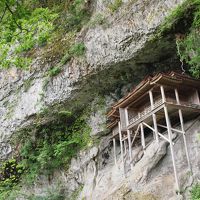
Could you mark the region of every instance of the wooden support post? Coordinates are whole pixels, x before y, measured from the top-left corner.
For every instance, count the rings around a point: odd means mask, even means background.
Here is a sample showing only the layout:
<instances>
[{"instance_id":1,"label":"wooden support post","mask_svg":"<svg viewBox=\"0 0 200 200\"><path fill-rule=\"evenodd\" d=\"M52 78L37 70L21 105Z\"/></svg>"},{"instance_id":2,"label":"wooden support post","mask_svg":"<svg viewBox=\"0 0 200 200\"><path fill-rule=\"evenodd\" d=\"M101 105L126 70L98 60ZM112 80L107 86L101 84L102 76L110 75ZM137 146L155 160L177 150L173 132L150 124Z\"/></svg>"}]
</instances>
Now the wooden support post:
<instances>
[{"instance_id":1,"label":"wooden support post","mask_svg":"<svg viewBox=\"0 0 200 200\"><path fill-rule=\"evenodd\" d=\"M197 104L200 105L200 98L198 90L196 89L195 91L196 95L195 95L197 99L196 100Z\"/></svg>"},{"instance_id":2,"label":"wooden support post","mask_svg":"<svg viewBox=\"0 0 200 200\"><path fill-rule=\"evenodd\" d=\"M166 102L165 91L164 93L164 88L161 84L160 88L161 92L162 100L163 103Z\"/></svg>"},{"instance_id":3,"label":"wooden support post","mask_svg":"<svg viewBox=\"0 0 200 200\"><path fill-rule=\"evenodd\" d=\"M128 111L127 107L126 109L125 107L125 114L126 126L130 125L129 124Z\"/></svg>"},{"instance_id":4,"label":"wooden support post","mask_svg":"<svg viewBox=\"0 0 200 200\"><path fill-rule=\"evenodd\" d=\"M117 161L116 152L116 140L117 139L113 138L113 143L114 155L114 159L115 165L117 165Z\"/></svg>"},{"instance_id":5,"label":"wooden support post","mask_svg":"<svg viewBox=\"0 0 200 200\"><path fill-rule=\"evenodd\" d=\"M185 136L186 133L185 132L183 118L182 111L183 110L179 109L179 116L181 124L181 128L183 133L183 137L185 149L187 161L188 163L188 167L191 172L192 170L191 165L189 157L188 149L187 145L186 134Z\"/></svg>"},{"instance_id":6,"label":"wooden support post","mask_svg":"<svg viewBox=\"0 0 200 200\"><path fill-rule=\"evenodd\" d=\"M171 128L172 131L179 133L183 133L183 131L177 129ZM160 124L156 124L160 127L168 129L166 128L168 127Z\"/></svg>"},{"instance_id":7,"label":"wooden support post","mask_svg":"<svg viewBox=\"0 0 200 200\"><path fill-rule=\"evenodd\" d=\"M144 131L144 127L142 122L140 126L141 130L141 141L144 152L145 150L145 142Z\"/></svg>"},{"instance_id":8,"label":"wooden support post","mask_svg":"<svg viewBox=\"0 0 200 200\"><path fill-rule=\"evenodd\" d=\"M158 131L157 122L155 113L152 114L154 127L155 132L153 132L154 134L154 138L156 139L157 143L159 142ZM151 110L155 109L154 108L153 94L151 90L150 89L149 94L151 106Z\"/></svg>"},{"instance_id":9,"label":"wooden support post","mask_svg":"<svg viewBox=\"0 0 200 200\"><path fill-rule=\"evenodd\" d=\"M159 132L158 131L158 135L164 139L169 142L169 139L164 136ZM144 122L143 123L144 125L153 131L155 131L153 128Z\"/></svg>"},{"instance_id":10,"label":"wooden support post","mask_svg":"<svg viewBox=\"0 0 200 200\"><path fill-rule=\"evenodd\" d=\"M128 154L127 153L127 146L126 139L122 142L124 142L124 155Z\"/></svg>"},{"instance_id":11,"label":"wooden support post","mask_svg":"<svg viewBox=\"0 0 200 200\"><path fill-rule=\"evenodd\" d=\"M180 190L179 183L178 179L176 166L175 162L174 151L172 140L172 134L171 125L168 113L167 107L165 105L164 107L165 119L166 121L168 133L169 140L171 153L173 166L174 170L175 180L176 184L176 188L179 192Z\"/></svg>"},{"instance_id":12,"label":"wooden support post","mask_svg":"<svg viewBox=\"0 0 200 200\"><path fill-rule=\"evenodd\" d=\"M130 161L131 171L133 169L133 165L131 164L132 158L132 150L131 139L131 135L130 130L127 129L128 142L129 152L129 157ZM126 122L126 126L130 125L129 124L128 112L128 108L125 108L125 114Z\"/></svg>"},{"instance_id":13,"label":"wooden support post","mask_svg":"<svg viewBox=\"0 0 200 200\"><path fill-rule=\"evenodd\" d=\"M125 171L124 158L123 146L122 135L121 130L121 126L120 122L118 122L119 134L120 143L121 153L122 164L123 170L124 175L125 175Z\"/></svg>"},{"instance_id":14,"label":"wooden support post","mask_svg":"<svg viewBox=\"0 0 200 200\"><path fill-rule=\"evenodd\" d=\"M133 139L131 143L131 147L132 146L139 132L140 128L140 124L139 124L135 132L134 138Z\"/></svg>"},{"instance_id":15,"label":"wooden support post","mask_svg":"<svg viewBox=\"0 0 200 200\"><path fill-rule=\"evenodd\" d=\"M180 101L178 91L175 87L175 95L177 104L180 105Z\"/></svg>"},{"instance_id":16,"label":"wooden support post","mask_svg":"<svg viewBox=\"0 0 200 200\"><path fill-rule=\"evenodd\" d=\"M131 163L132 159L132 152L131 141L130 130L127 130L128 138L129 152L129 156L131 168L132 171L133 167Z\"/></svg>"},{"instance_id":17,"label":"wooden support post","mask_svg":"<svg viewBox=\"0 0 200 200\"><path fill-rule=\"evenodd\" d=\"M188 164L189 170L192 171L191 164L190 162L188 150L186 137L185 134L184 124L182 110L180 109L178 110L179 114L179 117L181 125L181 128L183 136L184 143L186 155L187 160ZM180 104L180 101L178 91L179 90L175 89L175 93L177 104L181 105Z\"/></svg>"}]
</instances>

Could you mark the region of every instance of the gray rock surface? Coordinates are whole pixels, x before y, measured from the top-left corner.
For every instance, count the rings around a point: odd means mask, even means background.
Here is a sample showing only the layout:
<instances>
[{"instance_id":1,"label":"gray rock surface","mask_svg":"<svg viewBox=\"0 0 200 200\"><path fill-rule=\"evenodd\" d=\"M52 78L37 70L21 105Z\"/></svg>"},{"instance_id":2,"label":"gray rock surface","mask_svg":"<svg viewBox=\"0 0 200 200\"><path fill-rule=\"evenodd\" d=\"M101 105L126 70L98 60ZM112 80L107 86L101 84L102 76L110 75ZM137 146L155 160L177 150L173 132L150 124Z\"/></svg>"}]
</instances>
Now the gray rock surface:
<instances>
[{"instance_id":1,"label":"gray rock surface","mask_svg":"<svg viewBox=\"0 0 200 200\"><path fill-rule=\"evenodd\" d=\"M110 142L109 136L104 138L104 144L100 144L98 148L94 147L90 150L82 152L75 158L72 160L70 168L68 171L59 171L53 175L53 179L49 182L44 176L36 183L34 188L25 190L27 194L30 193L41 195L46 193L47 188L56 188L58 183L60 183L60 188L62 188L66 195L70 195L79 188L83 186L78 199L95 200L167 200L179 200L177 199L190 200L190 191L191 185L200 180L200 159L199 155L200 147L200 142L198 139L198 135L200 132L200 120L195 119L185 124L185 127L188 128L186 135L188 143L188 149L192 165L193 175L188 171L185 152L184 152L182 135L178 135L174 140L175 144L174 146L176 154L175 153L175 158L181 190L185 192L180 196L177 195L175 189L175 182L169 145L162 139L158 145L152 138L149 145L144 154L135 164L132 170L128 169L125 178L123 174L122 165L120 154L120 149L117 145L117 167L114 163L112 144ZM132 152L139 148L135 147Z\"/></svg>"},{"instance_id":2,"label":"gray rock surface","mask_svg":"<svg viewBox=\"0 0 200 200\"><path fill-rule=\"evenodd\" d=\"M86 46L86 58L73 59L62 68L62 72L54 77L48 77L47 72L51 66L41 61L40 56L34 62L31 71L23 71L15 69L0 70L0 159L10 156L11 150L9 143L10 136L18 130L34 125L36 117L43 109L56 110L58 105L70 110L76 108L80 109L91 103L96 109L91 115L87 123L92 127L91 137L101 137L101 143L86 151L81 152L76 158L72 159L69 171L59 170L51 177L40 176L33 187L23 187L22 193L27 194L45 195L48 190L58 190L66 195L66 199L79 188L83 187L79 196L80 200L84 198L90 200L116 199L158 200L189 199L189 189L194 182L200 180L200 159L199 155L200 149L200 143L196 136L200 133L199 120L190 126L194 121L186 124L189 128L187 132L187 137L193 172L192 176L188 173L182 139L179 135L175 140L176 160L181 187L186 190L182 198L175 195L173 170L169 148L165 142L161 142L158 146L154 141L150 143L144 155L141 148L136 146L133 150L134 160L134 170L127 169L127 177L123 177L119 143L117 147L117 167L114 164L112 144L109 135L105 136L106 109L123 94L129 92L123 88L130 87L141 79L157 65L147 68L147 64L157 63L165 55L173 56L175 49L171 38L165 38L160 42L149 47L149 42L153 37L156 31L174 8L181 4L183 0L161 0L144 1L136 0L130 1L124 0L122 5L115 13L111 13L107 6L112 1L96 0L94 4L94 15L99 12L106 16L106 24L86 29L80 34ZM97 106L94 99L98 97L98 92L112 91L101 108ZM18 199L27 199L23 195Z\"/></svg>"},{"instance_id":3,"label":"gray rock surface","mask_svg":"<svg viewBox=\"0 0 200 200\"><path fill-rule=\"evenodd\" d=\"M46 76L48 70L50 66L40 59L40 52L38 52L38 58L34 62L30 72L13 69L0 71L0 138L0 143L7 141L11 134L19 129L29 125L34 121L34 117L44 108L57 104L64 103L70 107L68 104L74 100L79 100L79 104L76 107L87 102L94 96L94 92L100 90L104 91L104 89L108 90L118 83L120 84L126 80L133 82L146 73L142 65L138 67L134 64L137 54L143 52L148 41L152 37L156 30L174 8L182 3L184 0L165 0L163 3L158 0L150 1L123 1L123 5L115 13L111 13L108 8L104 1L98 0L94 2L94 14L100 7L105 11L108 27L98 26L87 30L86 34L82 36L86 46L86 60L82 59L74 59L64 66L62 72L55 77L50 78ZM156 53L152 51L151 58L155 57L159 61L159 56L155 55ZM140 62L144 63L148 62L147 57ZM131 65L131 69L125 67ZM166 45L166 52L168 47Z\"/></svg>"}]
</instances>

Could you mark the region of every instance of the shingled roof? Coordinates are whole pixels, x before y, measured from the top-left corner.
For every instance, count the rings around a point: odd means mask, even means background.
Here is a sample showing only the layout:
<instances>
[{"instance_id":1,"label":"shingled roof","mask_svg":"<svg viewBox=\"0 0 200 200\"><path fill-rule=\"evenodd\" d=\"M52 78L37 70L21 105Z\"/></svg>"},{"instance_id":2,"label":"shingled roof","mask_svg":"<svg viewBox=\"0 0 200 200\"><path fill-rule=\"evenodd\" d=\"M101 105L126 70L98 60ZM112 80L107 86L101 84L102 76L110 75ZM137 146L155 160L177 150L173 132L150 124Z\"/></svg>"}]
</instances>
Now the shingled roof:
<instances>
[{"instance_id":1,"label":"shingled roof","mask_svg":"<svg viewBox=\"0 0 200 200\"><path fill-rule=\"evenodd\" d=\"M119 113L118 112L119 108L124 108L137 99L146 92L148 91L156 85L154 84L163 85L167 85L177 87L185 87L183 86L191 87L199 89L200 87L200 81L199 79L195 79L191 77L188 75L179 73L172 71L171 72L165 73L159 73L153 76L149 76L147 77L134 88L133 89L128 95L119 100L116 104L112 106L112 108L108 113L107 115L109 119L118 117L119 117Z\"/></svg>"}]
</instances>

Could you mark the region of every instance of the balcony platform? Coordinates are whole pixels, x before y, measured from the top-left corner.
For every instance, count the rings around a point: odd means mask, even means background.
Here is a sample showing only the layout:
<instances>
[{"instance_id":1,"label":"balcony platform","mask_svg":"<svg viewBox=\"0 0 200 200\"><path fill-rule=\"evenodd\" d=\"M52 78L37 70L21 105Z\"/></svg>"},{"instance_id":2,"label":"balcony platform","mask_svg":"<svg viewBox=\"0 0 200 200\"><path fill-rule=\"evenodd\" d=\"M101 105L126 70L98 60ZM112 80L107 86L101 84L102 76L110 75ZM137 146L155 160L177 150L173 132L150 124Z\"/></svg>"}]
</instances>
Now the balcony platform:
<instances>
[{"instance_id":1,"label":"balcony platform","mask_svg":"<svg viewBox=\"0 0 200 200\"><path fill-rule=\"evenodd\" d=\"M128 123L127 129L131 129L136 130L139 123L144 122L149 124L153 124L152 114L156 114L157 121L159 121L165 118L164 115L164 106L167 106L168 110L170 116L173 117L173 113L180 109L182 110L185 117L186 117L192 114L194 115L194 113L199 113L200 111L200 105L194 104L189 104L185 102L180 102L182 103L178 104L174 101L170 100L163 103L157 103L161 101L159 101L156 103L153 110L152 111L150 107L146 108L142 113L141 111L140 117L135 117L129 120L129 125Z\"/></svg>"}]
</instances>

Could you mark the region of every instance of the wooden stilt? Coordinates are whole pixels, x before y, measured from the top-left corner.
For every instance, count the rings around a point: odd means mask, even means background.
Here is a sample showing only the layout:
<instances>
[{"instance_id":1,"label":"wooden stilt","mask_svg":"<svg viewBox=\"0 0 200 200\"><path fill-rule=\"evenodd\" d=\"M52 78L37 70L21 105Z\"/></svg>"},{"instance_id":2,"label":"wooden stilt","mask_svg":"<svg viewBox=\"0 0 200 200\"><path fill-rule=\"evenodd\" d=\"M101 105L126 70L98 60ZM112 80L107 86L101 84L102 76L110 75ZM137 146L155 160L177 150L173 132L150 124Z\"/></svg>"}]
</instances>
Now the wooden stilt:
<instances>
[{"instance_id":1,"label":"wooden stilt","mask_svg":"<svg viewBox=\"0 0 200 200\"><path fill-rule=\"evenodd\" d=\"M124 142L124 155L128 154L127 153L127 145L126 140L122 141Z\"/></svg>"},{"instance_id":2,"label":"wooden stilt","mask_svg":"<svg viewBox=\"0 0 200 200\"><path fill-rule=\"evenodd\" d=\"M144 130L143 124L142 122L140 126L141 130L141 141L144 152L145 150L145 143Z\"/></svg>"},{"instance_id":3,"label":"wooden stilt","mask_svg":"<svg viewBox=\"0 0 200 200\"><path fill-rule=\"evenodd\" d=\"M127 129L128 142L129 152L129 156L131 168L131 171L133 167L131 163L132 159L132 151L131 138L131 134L130 130ZM129 124L128 113L128 108L125 108L125 114L126 122L126 126L130 125Z\"/></svg>"},{"instance_id":4,"label":"wooden stilt","mask_svg":"<svg viewBox=\"0 0 200 200\"><path fill-rule=\"evenodd\" d=\"M159 143L158 130L157 122L156 117L156 116L153 112L152 117L153 117L153 121L155 132L155 138L157 142L158 143Z\"/></svg>"},{"instance_id":5,"label":"wooden stilt","mask_svg":"<svg viewBox=\"0 0 200 200\"><path fill-rule=\"evenodd\" d=\"M161 91L162 101L163 103L166 102L166 99L163 86L161 85L160 87Z\"/></svg>"},{"instance_id":6,"label":"wooden stilt","mask_svg":"<svg viewBox=\"0 0 200 200\"><path fill-rule=\"evenodd\" d=\"M166 124L167 124L168 134L170 146L171 153L173 166L174 170L175 180L176 184L176 188L179 192L180 190L179 183L178 179L176 166L175 162L174 151L172 140L172 136L171 125L168 113L167 107L165 106L164 105L164 109Z\"/></svg>"},{"instance_id":7,"label":"wooden stilt","mask_svg":"<svg viewBox=\"0 0 200 200\"><path fill-rule=\"evenodd\" d=\"M136 131L135 132L134 138L133 139L131 143L131 147L132 146L139 132L140 128L140 124L139 124Z\"/></svg>"},{"instance_id":8,"label":"wooden stilt","mask_svg":"<svg viewBox=\"0 0 200 200\"><path fill-rule=\"evenodd\" d=\"M195 101L199 106L200 104L200 98L198 90L196 88L195 93L195 97L196 97Z\"/></svg>"},{"instance_id":9,"label":"wooden stilt","mask_svg":"<svg viewBox=\"0 0 200 200\"><path fill-rule=\"evenodd\" d=\"M155 113L152 114L152 115L155 132L154 133L154 138L156 139L157 143L159 142L158 131L157 122ZM150 89L149 94L151 106L151 110L155 109L154 108L153 94L151 90Z\"/></svg>"},{"instance_id":10,"label":"wooden stilt","mask_svg":"<svg viewBox=\"0 0 200 200\"><path fill-rule=\"evenodd\" d=\"M169 142L169 139L164 136L159 132L158 131L158 135L162 138ZM143 126L144 125L153 131L155 131L152 127L147 124L143 122Z\"/></svg>"},{"instance_id":11,"label":"wooden stilt","mask_svg":"<svg viewBox=\"0 0 200 200\"><path fill-rule=\"evenodd\" d=\"M113 143L114 155L114 159L115 165L117 165L117 161L116 152L116 140L117 139L113 138Z\"/></svg>"},{"instance_id":12,"label":"wooden stilt","mask_svg":"<svg viewBox=\"0 0 200 200\"><path fill-rule=\"evenodd\" d=\"M185 149L187 161L188 163L189 170L192 171L191 163L190 162L188 150L186 137L184 127L183 118L182 111L183 110L179 109L179 116L181 124L181 128L183 133L183 137Z\"/></svg>"},{"instance_id":13,"label":"wooden stilt","mask_svg":"<svg viewBox=\"0 0 200 200\"><path fill-rule=\"evenodd\" d=\"M125 107L125 114L126 126L130 125L129 124L128 111L127 107L126 109Z\"/></svg>"},{"instance_id":14,"label":"wooden stilt","mask_svg":"<svg viewBox=\"0 0 200 200\"><path fill-rule=\"evenodd\" d=\"M118 122L119 134L120 143L121 155L122 162L123 172L125 176L125 171L124 158L123 144L122 139L121 126L120 122Z\"/></svg>"},{"instance_id":15,"label":"wooden stilt","mask_svg":"<svg viewBox=\"0 0 200 200\"><path fill-rule=\"evenodd\" d=\"M129 152L129 156L131 168L132 171L133 167L131 163L132 159L132 152L131 141L130 130L127 130L128 138Z\"/></svg>"},{"instance_id":16,"label":"wooden stilt","mask_svg":"<svg viewBox=\"0 0 200 200\"><path fill-rule=\"evenodd\" d=\"M184 133L182 131L174 128L171 128L172 131L179 133ZM168 127L160 124L157 124L157 126L164 128L168 129L166 128Z\"/></svg>"},{"instance_id":17,"label":"wooden stilt","mask_svg":"<svg viewBox=\"0 0 200 200\"><path fill-rule=\"evenodd\" d=\"M184 124L182 110L180 109L178 110L179 114L179 117L181 125L181 128L183 136L184 143L186 155L187 160L188 164L189 170L192 171L191 163L190 162L188 150L186 137L185 134ZM180 101L178 91L179 90L175 89L175 93L177 104L180 104Z\"/></svg>"},{"instance_id":18,"label":"wooden stilt","mask_svg":"<svg viewBox=\"0 0 200 200\"><path fill-rule=\"evenodd\" d=\"M175 178L176 186L176 188L179 192L180 190L179 183L178 179L176 166L175 162L174 151L172 140L172 134L171 125L169 117L168 112L166 105L164 107L165 118L168 132L168 136L170 145L170 149L171 153L173 166ZM163 104L166 100L164 89L162 85L160 87L162 99Z\"/></svg>"}]
</instances>

